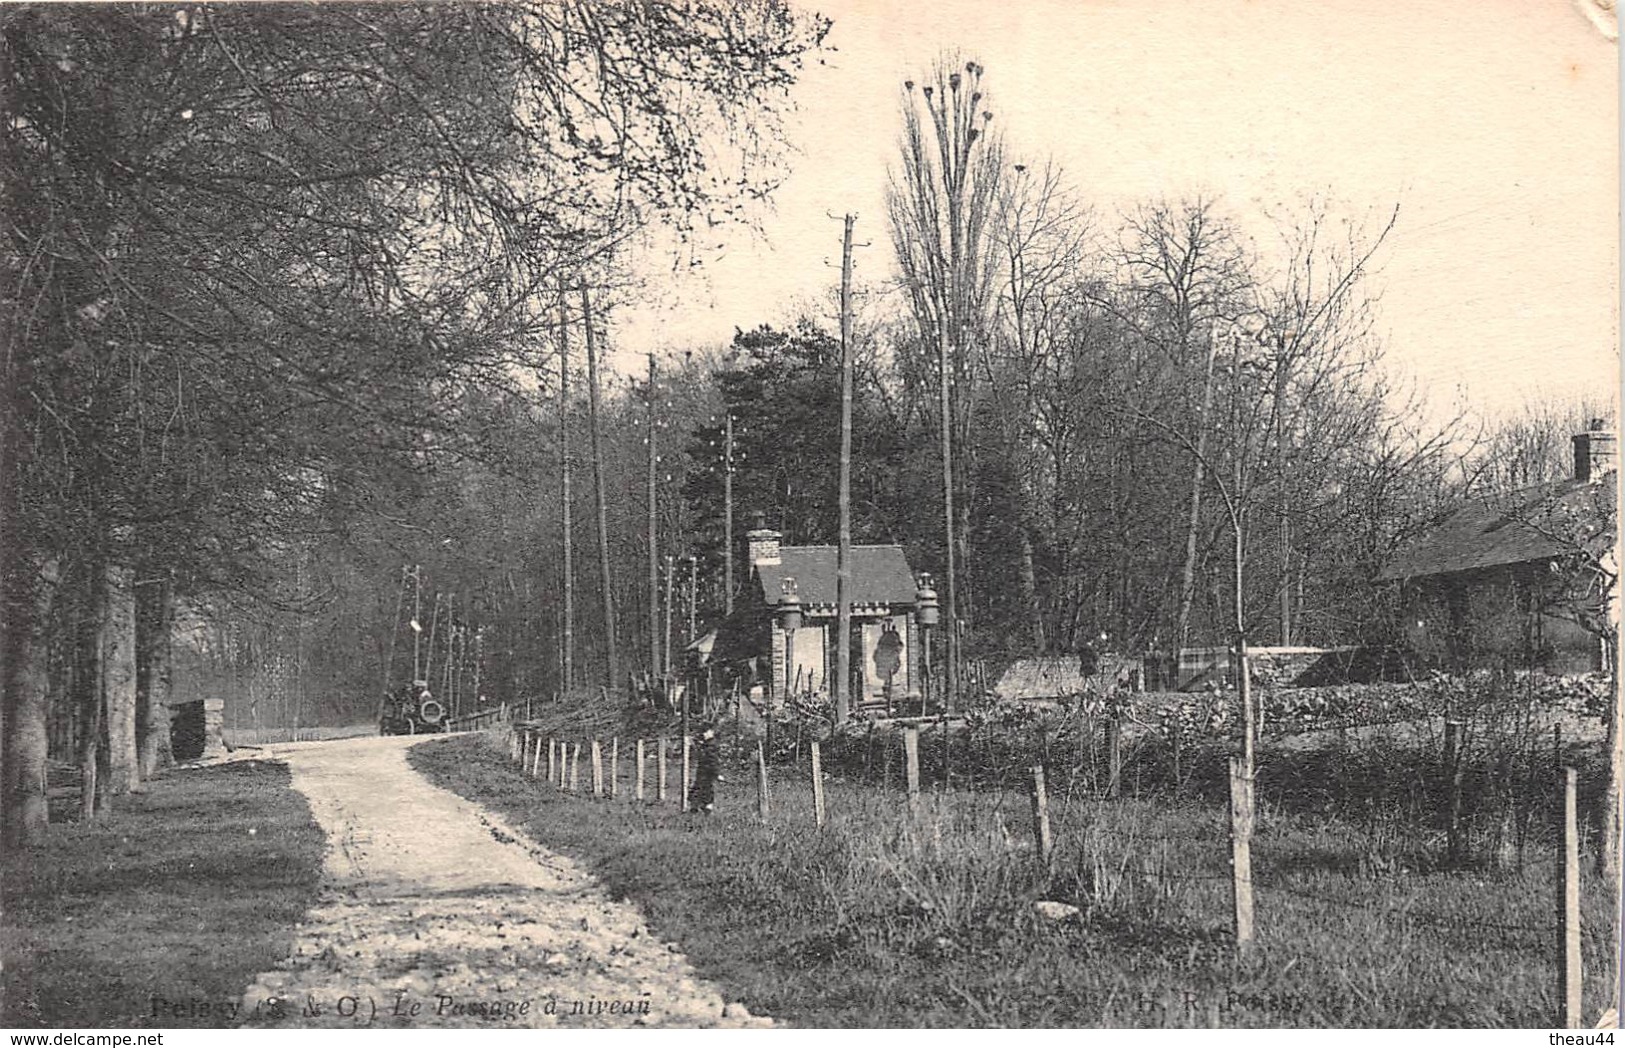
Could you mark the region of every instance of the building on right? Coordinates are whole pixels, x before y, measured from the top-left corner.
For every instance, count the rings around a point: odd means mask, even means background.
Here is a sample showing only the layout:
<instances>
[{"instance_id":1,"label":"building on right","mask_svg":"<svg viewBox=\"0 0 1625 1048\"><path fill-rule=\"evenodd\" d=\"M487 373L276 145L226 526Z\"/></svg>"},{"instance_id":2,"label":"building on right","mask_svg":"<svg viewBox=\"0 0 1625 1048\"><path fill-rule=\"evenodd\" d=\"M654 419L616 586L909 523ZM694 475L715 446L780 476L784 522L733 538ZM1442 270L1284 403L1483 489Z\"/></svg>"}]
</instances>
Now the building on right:
<instances>
[{"instance_id":1,"label":"building on right","mask_svg":"<svg viewBox=\"0 0 1625 1048\"><path fill-rule=\"evenodd\" d=\"M1510 492L1470 497L1449 511L1440 522L1392 559L1377 578L1400 585L1405 644L1426 663L1452 670L1492 667L1566 673L1593 671L1613 665L1619 624L1617 526L1617 436L1600 420L1593 420L1585 431L1573 436L1573 475Z\"/></svg>"}]
</instances>

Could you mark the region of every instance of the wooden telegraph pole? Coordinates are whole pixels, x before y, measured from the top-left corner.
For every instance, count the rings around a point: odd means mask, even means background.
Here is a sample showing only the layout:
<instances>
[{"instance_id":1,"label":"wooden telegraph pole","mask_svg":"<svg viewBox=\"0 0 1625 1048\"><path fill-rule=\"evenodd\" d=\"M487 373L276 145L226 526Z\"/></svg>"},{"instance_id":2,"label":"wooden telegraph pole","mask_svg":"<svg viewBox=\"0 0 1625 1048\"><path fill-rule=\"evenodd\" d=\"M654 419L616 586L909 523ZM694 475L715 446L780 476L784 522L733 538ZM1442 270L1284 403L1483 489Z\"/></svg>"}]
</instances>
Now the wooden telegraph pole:
<instances>
[{"instance_id":1,"label":"wooden telegraph pole","mask_svg":"<svg viewBox=\"0 0 1625 1048\"><path fill-rule=\"evenodd\" d=\"M729 617L733 614L734 586L733 560L734 556L733 519L733 477L734 469L733 446L733 422L730 410L725 410L724 438L724 613Z\"/></svg>"},{"instance_id":2,"label":"wooden telegraph pole","mask_svg":"<svg viewBox=\"0 0 1625 1048\"><path fill-rule=\"evenodd\" d=\"M597 349L588 289L584 281L579 288L582 308L588 367L590 444L594 478L603 620L606 643L607 665L607 688L614 689L620 684L620 668L608 532L604 471L599 428L599 383L597 369Z\"/></svg>"},{"instance_id":3,"label":"wooden telegraph pole","mask_svg":"<svg viewBox=\"0 0 1625 1048\"><path fill-rule=\"evenodd\" d=\"M660 671L659 632L659 581L657 539L657 448L656 425L656 357L651 352L648 357L647 415L647 522L648 564L648 619L649 667L651 675Z\"/></svg>"},{"instance_id":4,"label":"wooden telegraph pole","mask_svg":"<svg viewBox=\"0 0 1625 1048\"><path fill-rule=\"evenodd\" d=\"M574 682L574 611L571 470L569 443L569 398L568 327L564 284L561 278L558 291L560 376L559 399L561 503L563 598L563 610L560 694L567 695Z\"/></svg>"},{"instance_id":5,"label":"wooden telegraph pole","mask_svg":"<svg viewBox=\"0 0 1625 1048\"><path fill-rule=\"evenodd\" d=\"M959 688L959 656L957 584L956 580L954 486L950 384L951 357L948 338L946 318L940 309L937 319L940 370L939 381L940 443L943 474L946 584L943 623L946 640L946 689L942 698L944 710L953 709Z\"/></svg>"},{"instance_id":6,"label":"wooden telegraph pole","mask_svg":"<svg viewBox=\"0 0 1625 1048\"><path fill-rule=\"evenodd\" d=\"M411 680L414 682L419 679L422 629L421 624L421 565L415 564L412 569L412 575L414 592L413 615L411 620L413 636L413 674ZM256 734L256 742L260 741Z\"/></svg>"},{"instance_id":7,"label":"wooden telegraph pole","mask_svg":"<svg viewBox=\"0 0 1625 1048\"><path fill-rule=\"evenodd\" d=\"M851 298L852 244L855 215L848 213L844 218L841 294L841 401L839 489L838 493L839 537L837 564L837 593L836 678L833 685L836 725L844 725L848 722L850 705L849 688L851 673L851 614L850 595L851 555L851 508L850 499L852 440L852 400L853 366Z\"/></svg>"},{"instance_id":8,"label":"wooden telegraph pole","mask_svg":"<svg viewBox=\"0 0 1625 1048\"><path fill-rule=\"evenodd\" d=\"M721 425L721 610L726 617L733 613L733 411L723 411L723 421Z\"/></svg>"},{"instance_id":9,"label":"wooden telegraph pole","mask_svg":"<svg viewBox=\"0 0 1625 1048\"><path fill-rule=\"evenodd\" d=\"M689 569L688 592L688 619L687 642L691 644L698 639L697 634L697 555L691 554L686 557Z\"/></svg>"},{"instance_id":10,"label":"wooden telegraph pole","mask_svg":"<svg viewBox=\"0 0 1625 1048\"><path fill-rule=\"evenodd\" d=\"M665 593L663 638L664 642L664 656L662 666L662 676L669 682L673 665L673 647L672 628L673 606L675 596L674 581L675 558L668 553L665 557Z\"/></svg>"}]
</instances>

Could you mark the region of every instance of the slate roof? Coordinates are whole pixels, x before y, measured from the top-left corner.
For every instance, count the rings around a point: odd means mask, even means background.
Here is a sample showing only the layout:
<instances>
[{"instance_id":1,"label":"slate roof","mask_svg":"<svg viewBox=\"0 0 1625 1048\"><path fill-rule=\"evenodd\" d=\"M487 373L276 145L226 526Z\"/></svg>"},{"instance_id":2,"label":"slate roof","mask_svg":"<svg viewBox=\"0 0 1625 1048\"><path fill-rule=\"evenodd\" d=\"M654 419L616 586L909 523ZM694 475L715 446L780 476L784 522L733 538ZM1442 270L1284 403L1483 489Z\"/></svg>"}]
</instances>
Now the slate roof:
<instances>
[{"instance_id":1,"label":"slate roof","mask_svg":"<svg viewBox=\"0 0 1625 1048\"><path fill-rule=\"evenodd\" d=\"M1597 502L1590 494L1596 484L1617 484L1618 473L1610 472L1598 481L1559 480L1496 496L1480 496L1464 501L1431 530L1391 560L1377 576L1382 582L1486 569L1558 557L1574 551L1573 544L1563 537L1573 533L1575 516L1596 513ZM1613 527L1611 521L1597 520L1598 529Z\"/></svg>"},{"instance_id":2,"label":"slate roof","mask_svg":"<svg viewBox=\"0 0 1625 1048\"><path fill-rule=\"evenodd\" d=\"M757 565L755 569L763 602L776 606L780 595L782 579L788 576L796 580L799 598L804 606L835 603L836 597L837 546L781 546L779 565ZM913 606L916 594L915 577L901 547L896 545L853 545L851 549L850 602L860 605L884 604Z\"/></svg>"}]
</instances>

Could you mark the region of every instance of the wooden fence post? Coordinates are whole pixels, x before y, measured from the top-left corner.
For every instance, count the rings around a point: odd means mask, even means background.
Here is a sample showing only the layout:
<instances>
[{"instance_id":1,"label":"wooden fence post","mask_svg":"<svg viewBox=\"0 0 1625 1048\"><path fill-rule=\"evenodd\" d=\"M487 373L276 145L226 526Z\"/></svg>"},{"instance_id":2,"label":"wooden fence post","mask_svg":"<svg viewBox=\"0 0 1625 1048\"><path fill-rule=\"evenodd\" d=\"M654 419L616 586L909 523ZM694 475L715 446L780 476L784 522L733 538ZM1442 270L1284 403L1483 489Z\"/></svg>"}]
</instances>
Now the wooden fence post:
<instances>
[{"instance_id":1,"label":"wooden fence post","mask_svg":"<svg viewBox=\"0 0 1625 1048\"><path fill-rule=\"evenodd\" d=\"M569 774L569 791L574 792L579 792L579 777L581 754L581 745L579 741L573 744L572 749Z\"/></svg>"},{"instance_id":2,"label":"wooden fence post","mask_svg":"<svg viewBox=\"0 0 1625 1048\"><path fill-rule=\"evenodd\" d=\"M1044 875L1049 871L1053 853L1053 842L1049 817L1047 793L1044 770L1040 764L1032 768L1032 782L1031 803L1039 872Z\"/></svg>"},{"instance_id":3,"label":"wooden fence post","mask_svg":"<svg viewBox=\"0 0 1625 1048\"><path fill-rule=\"evenodd\" d=\"M679 784L680 794L680 810L686 813L689 809L689 786L691 759L691 737L684 733L681 743L681 771Z\"/></svg>"},{"instance_id":4,"label":"wooden fence post","mask_svg":"<svg viewBox=\"0 0 1625 1048\"><path fill-rule=\"evenodd\" d=\"M594 798L603 798L604 790L601 743L595 737L590 744L590 752L592 787Z\"/></svg>"},{"instance_id":5,"label":"wooden fence post","mask_svg":"<svg viewBox=\"0 0 1625 1048\"><path fill-rule=\"evenodd\" d=\"M646 762L645 747L645 741L640 738L636 742L635 800L642 802L645 798L645 766Z\"/></svg>"},{"instance_id":6,"label":"wooden fence post","mask_svg":"<svg viewBox=\"0 0 1625 1048\"><path fill-rule=\"evenodd\" d=\"M557 776L557 770L556 766L557 758L557 747L555 738L549 737L547 743L548 747L547 752L547 776L550 783L556 780Z\"/></svg>"},{"instance_id":7,"label":"wooden fence post","mask_svg":"<svg viewBox=\"0 0 1625 1048\"><path fill-rule=\"evenodd\" d=\"M530 732L522 729L518 734L517 752L516 754L521 774L526 774L529 756Z\"/></svg>"},{"instance_id":8,"label":"wooden fence post","mask_svg":"<svg viewBox=\"0 0 1625 1048\"><path fill-rule=\"evenodd\" d=\"M1458 865L1463 861L1465 848L1461 832L1461 816L1464 732L1462 721L1447 718L1444 723L1444 749L1447 792L1447 847L1448 861L1453 865Z\"/></svg>"},{"instance_id":9,"label":"wooden fence post","mask_svg":"<svg viewBox=\"0 0 1625 1048\"><path fill-rule=\"evenodd\" d=\"M559 790L566 790L568 783L568 774L570 762L569 757L569 746L568 742L561 740L558 746L558 753L557 786Z\"/></svg>"},{"instance_id":10,"label":"wooden fence post","mask_svg":"<svg viewBox=\"0 0 1625 1048\"><path fill-rule=\"evenodd\" d=\"M532 778L538 777L540 770L541 737L538 731L535 736L535 745L532 752L530 774Z\"/></svg>"},{"instance_id":11,"label":"wooden fence post","mask_svg":"<svg viewBox=\"0 0 1625 1048\"><path fill-rule=\"evenodd\" d=\"M1582 1024L1582 977L1576 769L1566 766L1560 775L1563 792L1563 868L1562 891L1559 903L1559 925L1561 937L1561 957L1559 973L1559 999L1562 1003L1561 1025L1567 1029L1578 1029Z\"/></svg>"},{"instance_id":12,"label":"wooden fence post","mask_svg":"<svg viewBox=\"0 0 1625 1048\"><path fill-rule=\"evenodd\" d=\"M815 823L820 828L824 827L826 816L825 801L822 778L820 744L815 739L810 745L811 773L814 805Z\"/></svg>"},{"instance_id":13,"label":"wooden fence post","mask_svg":"<svg viewBox=\"0 0 1625 1048\"><path fill-rule=\"evenodd\" d=\"M918 815L920 798L918 728L912 726L905 728L903 735L907 795L910 814Z\"/></svg>"},{"instance_id":14,"label":"wooden fence post","mask_svg":"<svg viewBox=\"0 0 1625 1048\"><path fill-rule=\"evenodd\" d=\"M657 773L656 796L657 802L665 802L667 795L667 739L662 737L657 740L657 753L656 757Z\"/></svg>"},{"instance_id":15,"label":"wooden fence post","mask_svg":"<svg viewBox=\"0 0 1625 1048\"><path fill-rule=\"evenodd\" d=\"M764 743L759 742L757 753L758 812L760 820L764 823L768 821L770 809L769 798L769 783Z\"/></svg>"},{"instance_id":16,"label":"wooden fence post","mask_svg":"<svg viewBox=\"0 0 1625 1048\"><path fill-rule=\"evenodd\" d=\"M1230 829L1231 834L1235 939L1238 952L1246 952L1254 937L1254 903L1251 873L1250 845L1254 819L1252 782L1241 757L1230 757L1229 764Z\"/></svg>"},{"instance_id":17,"label":"wooden fence post","mask_svg":"<svg viewBox=\"0 0 1625 1048\"><path fill-rule=\"evenodd\" d=\"M612 738L610 756L610 767L609 794L612 799L618 797L618 782L619 778L618 761L618 745L619 741L618 736Z\"/></svg>"},{"instance_id":18,"label":"wooden fence post","mask_svg":"<svg viewBox=\"0 0 1625 1048\"><path fill-rule=\"evenodd\" d=\"M1105 722L1105 727L1108 773L1106 796L1111 799L1119 797L1122 760L1121 737L1121 723L1116 714L1109 714Z\"/></svg>"}]
</instances>

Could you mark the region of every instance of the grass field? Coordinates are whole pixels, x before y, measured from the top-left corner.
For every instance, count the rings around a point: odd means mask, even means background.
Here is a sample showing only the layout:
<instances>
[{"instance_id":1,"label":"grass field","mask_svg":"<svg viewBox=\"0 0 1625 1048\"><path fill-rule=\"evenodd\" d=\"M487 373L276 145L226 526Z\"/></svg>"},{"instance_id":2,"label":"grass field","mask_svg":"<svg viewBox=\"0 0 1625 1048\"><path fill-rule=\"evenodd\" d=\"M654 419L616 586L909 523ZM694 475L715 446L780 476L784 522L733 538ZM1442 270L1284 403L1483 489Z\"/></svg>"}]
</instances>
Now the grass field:
<instances>
[{"instance_id":1,"label":"grass field","mask_svg":"<svg viewBox=\"0 0 1625 1048\"><path fill-rule=\"evenodd\" d=\"M208 769L169 773L147 784L146 792L120 798L111 816L89 824L54 825L45 846L3 859L3 1001L0 1005L0 1027L219 1027L235 1025L230 1011L253 976L286 956L297 923L316 894L325 841L301 797L290 789L285 766L241 761Z\"/></svg>"},{"instance_id":2,"label":"grass field","mask_svg":"<svg viewBox=\"0 0 1625 1048\"><path fill-rule=\"evenodd\" d=\"M1136 1026L1541 1027L1557 1021L1556 859L1547 833L1534 826L1516 862L1451 868L1429 858L1442 848L1440 833L1379 791L1366 812L1312 797L1272 802L1265 778L1254 856L1259 942L1244 961L1233 954L1225 808L1200 780L1179 792L1101 802L1090 792L1058 791L1053 812L1057 851L1051 873L1036 871L1027 797L1017 791L927 794L920 817L910 820L899 789L829 777L829 825L817 831L813 811L804 769L776 765L770 822L757 821L753 779L732 769L713 816L683 815L675 806L630 801L631 764L623 752L620 800L596 800L520 776L500 735L430 742L411 750L411 762L436 782L500 811L545 844L587 863L615 894L641 906L656 933L680 943L701 973L756 1011L802 1026ZM1594 1017L1603 999L1602 961L1612 942L1612 907L1594 883L1585 894L1586 1013ZM1336 761L1293 766L1299 756L1260 754L1279 784L1338 774ZM1039 898L1078 905L1079 916L1055 923L1033 913ZM1360 771L1407 779L1404 754L1385 754Z\"/></svg>"}]
</instances>

